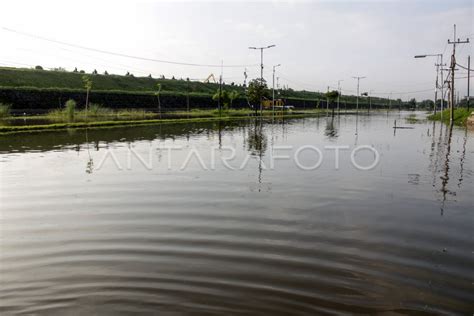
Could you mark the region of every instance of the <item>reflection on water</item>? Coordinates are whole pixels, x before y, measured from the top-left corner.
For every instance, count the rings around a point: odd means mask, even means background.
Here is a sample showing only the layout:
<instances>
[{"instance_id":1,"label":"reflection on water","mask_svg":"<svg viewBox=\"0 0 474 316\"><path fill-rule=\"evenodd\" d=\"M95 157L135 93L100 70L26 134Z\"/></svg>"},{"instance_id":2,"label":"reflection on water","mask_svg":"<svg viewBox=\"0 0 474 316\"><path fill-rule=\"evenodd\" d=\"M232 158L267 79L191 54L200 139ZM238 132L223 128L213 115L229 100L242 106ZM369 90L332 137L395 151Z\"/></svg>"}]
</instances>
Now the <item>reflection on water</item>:
<instances>
[{"instance_id":1,"label":"reflection on water","mask_svg":"<svg viewBox=\"0 0 474 316\"><path fill-rule=\"evenodd\" d=\"M398 113L266 121L257 120L148 126L54 133L22 134L0 138L1 197L0 236L0 313L5 315L26 314L86 314L113 315L122 313L287 315L300 314L470 314L473 310L473 240L474 222L472 196L474 185L474 157L473 132L432 122L422 122L394 132L393 120L402 122L406 114ZM211 156L206 149L214 146L218 157L228 156L227 147L235 148L237 167L249 156L248 164L241 171L221 167L205 171L196 163L183 170L167 168L166 153L157 149L162 145L182 146L185 150L175 152L169 164L180 166L190 148L197 148L207 164ZM277 160L274 169L268 168L270 155L283 155L278 146L300 146L311 145L323 150L325 160L317 170L299 170L291 160ZM357 145L371 145L380 153L380 163L371 171L357 170L350 165L350 150ZM155 164L148 170L134 158L130 168L117 169L111 160L99 167L106 152L111 151L123 166L127 165L127 149L132 149L147 161L149 152ZM334 170L334 151L324 151L325 145L348 145L351 149L340 152L340 169ZM314 156L307 154L299 157L306 166L314 163ZM366 158L362 155L357 158L362 163Z\"/></svg>"}]
</instances>

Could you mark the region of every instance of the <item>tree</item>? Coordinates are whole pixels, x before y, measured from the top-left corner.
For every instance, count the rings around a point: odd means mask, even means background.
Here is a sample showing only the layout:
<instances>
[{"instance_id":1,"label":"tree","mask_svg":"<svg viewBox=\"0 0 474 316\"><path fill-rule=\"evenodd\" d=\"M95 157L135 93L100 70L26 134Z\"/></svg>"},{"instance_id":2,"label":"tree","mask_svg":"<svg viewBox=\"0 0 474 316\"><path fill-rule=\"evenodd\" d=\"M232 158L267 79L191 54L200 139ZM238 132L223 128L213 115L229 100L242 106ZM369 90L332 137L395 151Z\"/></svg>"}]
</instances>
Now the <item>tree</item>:
<instances>
[{"instance_id":1,"label":"tree","mask_svg":"<svg viewBox=\"0 0 474 316\"><path fill-rule=\"evenodd\" d=\"M332 115L334 115L334 101L337 100L338 96L339 96L339 92L336 90L332 90L334 91L327 91L329 92L325 93L325 96L331 105L332 111Z\"/></svg>"},{"instance_id":2,"label":"tree","mask_svg":"<svg viewBox=\"0 0 474 316\"><path fill-rule=\"evenodd\" d=\"M92 73L92 75L97 75L98 73L96 69L94 69Z\"/></svg>"},{"instance_id":3,"label":"tree","mask_svg":"<svg viewBox=\"0 0 474 316\"><path fill-rule=\"evenodd\" d=\"M81 77L85 88L87 92L86 93L86 101L85 105L86 117L87 120L87 115L89 100L89 94L92 87L92 81L90 77L90 76L85 75Z\"/></svg>"},{"instance_id":4,"label":"tree","mask_svg":"<svg viewBox=\"0 0 474 316\"><path fill-rule=\"evenodd\" d=\"M415 98L412 98L409 102L409 106L412 108L416 108L416 105L417 103Z\"/></svg>"},{"instance_id":5,"label":"tree","mask_svg":"<svg viewBox=\"0 0 474 316\"><path fill-rule=\"evenodd\" d=\"M35 65L35 70L43 70L43 67L39 65L37 65L36 67Z\"/></svg>"},{"instance_id":6,"label":"tree","mask_svg":"<svg viewBox=\"0 0 474 316\"><path fill-rule=\"evenodd\" d=\"M258 78L251 81L250 82L247 91L248 99L250 103L254 108L255 109L255 113L257 113L258 104L259 106L264 98L269 98L270 94L267 87L266 81L263 79Z\"/></svg>"},{"instance_id":7,"label":"tree","mask_svg":"<svg viewBox=\"0 0 474 316\"><path fill-rule=\"evenodd\" d=\"M74 67L76 68L72 71L75 73L79 72L78 71L77 67Z\"/></svg>"},{"instance_id":8,"label":"tree","mask_svg":"<svg viewBox=\"0 0 474 316\"><path fill-rule=\"evenodd\" d=\"M229 107L229 103L231 102L230 96L228 92L224 90L221 91L218 89L212 98L214 101L218 101L219 99L219 93L220 95L220 99L223 105L223 108L226 109Z\"/></svg>"},{"instance_id":9,"label":"tree","mask_svg":"<svg viewBox=\"0 0 474 316\"><path fill-rule=\"evenodd\" d=\"M149 73L148 78L152 78L152 75L150 74Z\"/></svg>"},{"instance_id":10,"label":"tree","mask_svg":"<svg viewBox=\"0 0 474 316\"><path fill-rule=\"evenodd\" d=\"M229 94L230 104L230 108L232 108L233 101L239 97L239 92L235 90L232 90Z\"/></svg>"},{"instance_id":11,"label":"tree","mask_svg":"<svg viewBox=\"0 0 474 316\"><path fill-rule=\"evenodd\" d=\"M104 74L105 75L109 75L107 71L105 69Z\"/></svg>"}]
</instances>

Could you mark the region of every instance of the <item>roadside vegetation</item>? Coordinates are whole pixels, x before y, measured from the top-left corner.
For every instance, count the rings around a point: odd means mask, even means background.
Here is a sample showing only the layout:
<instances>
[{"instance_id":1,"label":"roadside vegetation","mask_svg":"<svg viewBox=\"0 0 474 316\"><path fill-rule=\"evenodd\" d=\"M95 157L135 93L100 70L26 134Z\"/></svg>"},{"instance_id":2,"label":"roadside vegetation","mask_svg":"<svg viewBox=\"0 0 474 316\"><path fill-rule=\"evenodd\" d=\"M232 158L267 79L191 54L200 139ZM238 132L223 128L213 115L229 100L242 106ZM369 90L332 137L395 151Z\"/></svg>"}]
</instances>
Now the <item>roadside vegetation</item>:
<instances>
[{"instance_id":1,"label":"roadside vegetation","mask_svg":"<svg viewBox=\"0 0 474 316\"><path fill-rule=\"evenodd\" d=\"M60 122L48 124L36 125L0 126L0 135L3 135L22 132L61 131L60 130L88 128L107 128L127 126L157 125L161 124L178 123L188 123L214 121L242 120L254 117L249 110L222 110L220 114L218 110L205 110L195 114L195 116L175 118L172 117L159 119L154 118L146 119L134 119L130 117L116 120L108 120L104 118L106 120L95 120L67 122ZM288 111L275 113L275 119L305 117L322 115L322 111L314 110L316 111L301 113ZM272 111L264 111L264 118L270 119L272 116ZM208 114L208 117L203 116L203 114ZM76 112L76 118L78 117Z\"/></svg>"},{"instance_id":2,"label":"roadside vegetation","mask_svg":"<svg viewBox=\"0 0 474 316\"><path fill-rule=\"evenodd\" d=\"M94 103L89 104L88 110L76 110L76 102L73 100L68 100L65 104L64 108L51 111L45 115L40 116L36 116L36 118L51 120L53 122L60 123L83 122L93 122L106 121L112 119L132 119L132 120L153 118L157 116L155 113L147 112L143 110L127 109L114 110Z\"/></svg>"},{"instance_id":3,"label":"roadside vegetation","mask_svg":"<svg viewBox=\"0 0 474 316\"><path fill-rule=\"evenodd\" d=\"M453 120L454 124L461 126L465 126L467 122L468 117L471 115L472 111L470 109L468 112L467 108L459 108L454 110L454 115ZM433 120L443 121L445 123L449 124L450 122L450 110L448 109L442 112L439 112L428 116L428 119Z\"/></svg>"},{"instance_id":4,"label":"roadside vegetation","mask_svg":"<svg viewBox=\"0 0 474 316\"><path fill-rule=\"evenodd\" d=\"M7 104L0 103L0 118L6 118L10 117L11 109L11 105Z\"/></svg>"}]
</instances>

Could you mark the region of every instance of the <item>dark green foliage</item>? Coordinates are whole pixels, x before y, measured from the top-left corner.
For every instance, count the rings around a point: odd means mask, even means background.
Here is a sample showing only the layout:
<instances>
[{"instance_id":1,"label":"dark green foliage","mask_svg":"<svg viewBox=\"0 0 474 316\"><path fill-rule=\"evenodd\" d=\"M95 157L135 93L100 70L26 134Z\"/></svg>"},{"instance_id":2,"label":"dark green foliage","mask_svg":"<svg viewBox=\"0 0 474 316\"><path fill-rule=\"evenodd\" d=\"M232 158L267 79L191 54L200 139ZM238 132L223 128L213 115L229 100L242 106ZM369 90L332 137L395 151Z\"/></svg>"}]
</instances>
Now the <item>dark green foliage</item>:
<instances>
[{"instance_id":1,"label":"dark green foliage","mask_svg":"<svg viewBox=\"0 0 474 316\"><path fill-rule=\"evenodd\" d=\"M247 92L248 98L250 103L255 106L259 105L262 99L265 98L269 98L270 94L267 87L266 81L259 78L251 81L249 84Z\"/></svg>"},{"instance_id":2,"label":"dark green foliage","mask_svg":"<svg viewBox=\"0 0 474 316\"><path fill-rule=\"evenodd\" d=\"M0 118L6 118L10 116L11 106L10 104L6 104L0 103Z\"/></svg>"},{"instance_id":3,"label":"dark green foliage","mask_svg":"<svg viewBox=\"0 0 474 316\"><path fill-rule=\"evenodd\" d=\"M64 110L67 117L69 121L73 121L75 112L76 104L76 103L74 100L70 99L65 104L65 108Z\"/></svg>"},{"instance_id":4,"label":"dark green foliage","mask_svg":"<svg viewBox=\"0 0 474 316\"><path fill-rule=\"evenodd\" d=\"M220 91L220 89L218 89L214 95L213 94L212 98L214 101L218 101L220 96L220 102L224 109L228 109L229 108L230 100L231 102L229 93L225 90Z\"/></svg>"},{"instance_id":5,"label":"dark green foliage","mask_svg":"<svg viewBox=\"0 0 474 316\"><path fill-rule=\"evenodd\" d=\"M156 83L160 83L162 87L162 91L195 92L213 94L219 86L213 83L205 83L192 81L178 80L156 79L145 77L137 77L113 75L98 75L94 76L94 90L101 90L138 91L156 91ZM83 71L79 73L69 72L37 71L29 69L7 68L0 68L0 87L26 87L83 89L82 75ZM243 92L243 89L238 91Z\"/></svg>"},{"instance_id":6,"label":"dark green foliage","mask_svg":"<svg viewBox=\"0 0 474 316\"><path fill-rule=\"evenodd\" d=\"M330 91L325 94L325 97L331 102L335 102L333 101L337 100L338 96L339 96L339 92L336 90L332 90L334 91Z\"/></svg>"},{"instance_id":7,"label":"dark green foliage","mask_svg":"<svg viewBox=\"0 0 474 316\"><path fill-rule=\"evenodd\" d=\"M36 67L35 65L35 70L43 70L43 67L39 65L37 65Z\"/></svg>"},{"instance_id":8,"label":"dark green foliage","mask_svg":"<svg viewBox=\"0 0 474 316\"><path fill-rule=\"evenodd\" d=\"M218 84L183 80L170 80L162 76L158 79L146 77L133 77L129 76L109 75L94 75L94 92L91 97L91 102L99 103L109 107L126 107L130 104L138 108L156 108L158 102L156 97L152 100L144 99L143 93L154 94L158 83L165 98L162 102L163 107L186 107L186 100L182 101L181 95L189 92L191 96L199 95L200 100L195 102L202 108L202 100L206 99L206 108L216 107L212 97L219 86ZM82 78L84 71L72 72L39 71L31 69L13 68L0 68L0 102L11 103L14 109L43 108L53 109L61 107L67 99L72 98L78 102L78 106L82 106L84 97L76 97L78 89L85 93ZM315 108L318 100L322 99L321 106L325 106L325 98L323 93L306 91L295 91L291 89L279 90L279 97L285 100L286 104L307 108ZM232 86L224 85L223 90L235 89L241 97L235 99L235 107L247 106L247 102L244 97L245 93L244 87L236 85ZM348 102L348 109L356 100L355 96L341 95L341 102ZM373 108L377 108L377 104L388 104L388 99L371 97ZM135 100L128 96L124 102L116 100L124 93L139 95ZM105 98L103 94L115 94L116 92L120 94ZM33 95L37 88L41 89L38 95ZM95 96L96 91L102 91L101 96ZM265 97L270 98L267 88ZM394 105L392 100L392 107L398 106L398 102ZM20 97L19 93L26 93ZM191 99L191 108L193 108L193 103ZM404 108L406 103L401 103ZM170 94L175 95L171 99ZM255 104L259 104L258 98Z\"/></svg>"}]
</instances>

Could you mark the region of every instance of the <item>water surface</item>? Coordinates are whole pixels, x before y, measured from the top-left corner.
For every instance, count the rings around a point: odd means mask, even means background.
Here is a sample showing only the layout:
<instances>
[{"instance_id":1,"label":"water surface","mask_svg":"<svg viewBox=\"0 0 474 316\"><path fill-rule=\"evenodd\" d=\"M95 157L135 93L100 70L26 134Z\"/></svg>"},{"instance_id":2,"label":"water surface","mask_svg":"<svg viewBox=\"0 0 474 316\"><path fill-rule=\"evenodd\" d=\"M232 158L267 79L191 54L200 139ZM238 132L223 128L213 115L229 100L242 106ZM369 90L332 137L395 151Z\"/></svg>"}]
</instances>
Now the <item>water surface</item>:
<instances>
[{"instance_id":1,"label":"water surface","mask_svg":"<svg viewBox=\"0 0 474 316\"><path fill-rule=\"evenodd\" d=\"M473 309L474 151L473 132L425 121L412 124L404 119L408 113L313 118L259 122L255 120L120 128L97 130L13 135L0 138L1 197L0 232L0 314L5 315L33 314L59 315L156 313L162 315L203 315L242 314L246 315L383 314L472 314ZM297 149L308 145L319 148L325 157L317 170L301 170L293 160L276 159L273 169L270 165L271 155L293 155ZM350 152L359 145L372 146L380 155L379 163L371 170L358 170L351 162ZM298 157L303 166L314 165L318 160L313 150L303 150ZM361 150L355 157L361 165L369 165L374 159L373 153ZM339 169L335 168L335 152L323 147L337 145L349 146L340 152ZM198 152L207 170L194 158L185 168L181 168L192 150ZM234 147L236 156L227 167L219 160L229 155ZM169 162L165 146L182 147L172 151ZM413 129L393 130L393 122ZM286 152L281 146L295 146Z\"/></svg>"}]
</instances>

